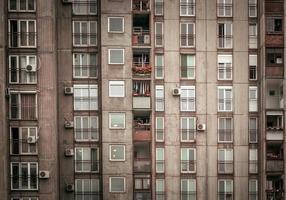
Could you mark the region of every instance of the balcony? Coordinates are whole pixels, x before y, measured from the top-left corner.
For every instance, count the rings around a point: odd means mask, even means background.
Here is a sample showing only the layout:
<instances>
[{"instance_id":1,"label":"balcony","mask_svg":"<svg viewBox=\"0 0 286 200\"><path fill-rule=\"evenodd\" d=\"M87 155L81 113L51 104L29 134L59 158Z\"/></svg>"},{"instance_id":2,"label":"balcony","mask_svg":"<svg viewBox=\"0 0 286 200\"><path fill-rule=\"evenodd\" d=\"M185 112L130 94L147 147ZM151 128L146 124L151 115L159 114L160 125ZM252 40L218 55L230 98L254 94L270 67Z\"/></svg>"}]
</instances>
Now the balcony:
<instances>
[{"instance_id":1,"label":"balcony","mask_svg":"<svg viewBox=\"0 0 286 200\"><path fill-rule=\"evenodd\" d=\"M134 172L143 173L150 173L151 171L151 160L149 159L137 159L139 160L134 160Z\"/></svg>"},{"instance_id":2,"label":"balcony","mask_svg":"<svg viewBox=\"0 0 286 200\"><path fill-rule=\"evenodd\" d=\"M266 192L267 200L280 200L284 199L284 188L283 184L284 180L283 180L282 176L278 175L279 176L267 176L266 189L267 187Z\"/></svg>"},{"instance_id":3,"label":"balcony","mask_svg":"<svg viewBox=\"0 0 286 200\"><path fill-rule=\"evenodd\" d=\"M151 43L150 32L149 15L143 14L139 14L137 15L133 15L133 27L132 40L132 44L136 46L150 46Z\"/></svg>"},{"instance_id":4,"label":"balcony","mask_svg":"<svg viewBox=\"0 0 286 200\"><path fill-rule=\"evenodd\" d=\"M140 192L138 191L134 192L134 200L149 200L153 199L151 197L151 191L149 190L147 191L140 191Z\"/></svg>"},{"instance_id":5,"label":"balcony","mask_svg":"<svg viewBox=\"0 0 286 200\"><path fill-rule=\"evenodd\" d=\"M133 150L134 148L134 172L145 173L150 173L151 171L151 158L150 147L150 143L148 142L135 142L134 145Z\"/></svg>"},{"instance_id":6,"label":"balcony","mask_svg":"<svg viewBox=\"0 0 286 200\"><path fill-rule=\"evenodd\" d=\"M284 72L284 60L283 58L284 52L282 48L266 48L266 64L265 73L266 77L271 78L283 78Z\"/></svg>"},{"instance_id":7,"label":"balcony","mask_svg":"<svg viewBox=\"0 0 286 200\"><path fill-rule=\"evenodd\" d=\"M267 160L266 163L266 171L269 172L283 172L284 170L284 161L282 160Z\"/></svg>"},{"instance_id":8,"label":"balcony","mask_svg":"<svg viewBox=\"0 0 286 200\"><path fill-rule=\"evenodd\" d=\"M150 10L150 1L148 0L133 0L132 9L133 11L138 12L149 12Z\"/></svg>"},{"instance_id":9,"label":"balcony","mask_svg":"<svg viewBox=\"0 0 286 200\"><path fill-rule=\"evenodd\" d=\"M134 141L151 141L151 132L150 115L149 113L144 113L136 114L135 112L134 121L133 119L134 133Z\"/></svg>"},{"instance_id":10,"label":"balcony","mask_svg":"<svg viewBox=\"0 0 286 200\"><path fill-rule=\"evenodd\" d=\"M283 132L284 128L283 121L283 112L281 111L268 111L266 115L266 139L269 140L283 140Z\"/></svg>"},{"instance_id":11,"label":"balcony","mask_svg":"<svg viewBox=\"0 0 286 200\"><path fill-rule=\"evenodd\" d=\"M134 49L133 52L133 67L132 65L133 77L136 78L150 78L151 76L152 69L150 63L150 50L148 49Z\"/></svg>"},{"instance_id":12,"label":"balcony","mask_svg":"<svg viewBox=\"0 0 286 200\"><path fill-rule=\"evenodd\" d=\"M147 110L151 108L150 88L150 81L133 81L133 109L143 109Z\"/></svg>"},{"instance_id":13,"label":"balcony","mask_svg":"<svg viewBox=\"0 0 286 200\"><path fill-rule=\"evenodd\" d=\"M266 102L266 108L269 109L283 109L284 107L283 89L283 79L269 79L267 80L266 81L266 87L267 91Z\"/></svg>"},{"instance_id":14,"label":"balcony","mask_svg":"<svg viewBox=\"0 0 286 200\"><path fill-rule=\"evenodd\" d=\"M269 172L282 172L284 171L283 148L283 143L281 142L268 142L266 148L266 171Z\"/></svg>"}]
</instances>

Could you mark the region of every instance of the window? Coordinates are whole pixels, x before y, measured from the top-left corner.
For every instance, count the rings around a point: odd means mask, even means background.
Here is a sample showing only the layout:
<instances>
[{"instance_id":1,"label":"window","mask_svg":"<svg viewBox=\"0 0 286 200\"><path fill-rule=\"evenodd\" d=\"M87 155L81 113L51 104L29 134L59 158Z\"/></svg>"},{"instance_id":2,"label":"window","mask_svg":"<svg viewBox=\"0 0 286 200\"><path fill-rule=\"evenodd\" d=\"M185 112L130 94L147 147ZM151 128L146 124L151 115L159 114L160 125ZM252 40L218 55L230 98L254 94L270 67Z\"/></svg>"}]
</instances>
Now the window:
<instances>
[{"instance_id":1,"label":"window","mask_svg":"<svg viewBox=\"0 0 286 200\"><path fill-rule=\"evenodd\" d=\"M134 189L137 190L149 190L150 188L150 178L134 178ZM141 199L139 198L134 198L137 199ZM139 197L138 193L137 194ZM148 199L150 199L149 197Z\"/></svg>"},{"instance_id":2,"label":"window","mask_svg":"<svg viewBox=\"0 0 286 200\"><path fill-rule=\"evenodd\" d=\"M218 55L218 80L232 80L232 55Z\"/></svg>"},{"instance_id":3,"label":"window","mask_svg":"<svg viewBox=\"0 0 286 200\"><path fill-rule=\"evenodd\" d=\"M249 173L257 173L258 169L258 164L257 159L258 161L258 156L257 149L249 149Z\"/></svg>"},{"instance_id":4,"label":"window","mask_svg":"<svg viewBox=\"0 0 286 200\"><path fill-rule=\"evenodd\" d=\"M109 128L112 129L124 129L125 127L125 113L109 113Z\"/></svg>"},{"instance_id":5,"label":"window","mask_svg":"<svg viewBox=\"0 0 286 200\"><path fill-rule=\"evenodd\" d=\"M195 86L181 86L180 105L181 103L180 110L181 111L195 111Z\"/></svg>"},{"instance_id":6,"label":"window","mask_svg":"<svg viewBox=\"0 0 286 200\"><path fill-rule=\"evenodd\" d=\"M249 112L257 112L258 110L258 99L257 88L256 86L253 86L249 87Z\"/></svg>"},{"instance_id":7,"label":"window","mask_svg":"<svg viewBox=\"0 0 286 200\"><path fill-rule=\"evenodd\" d=\"M9 0L9 7L8 5L9 11L16 12L34 12L36 9L35 0Z\"/></svg>"},{"instance_id":8,"label":"window","mask_svg":"<svg viewBox=\"0 0 286 200\"><path fill-rule=\"evenodd\" d=\"M155 22L155 46L158 47L162 47L163 45L163 34L164 36L163 31L164 31L163 26L163 22Z\"/></svg>"},{"instance_id":9,"label":"window","mask_svg":"<svg viewBox=\"0 0 286 200\"><path fill-rule=\"evenodd\" d=\"M228 22L224 22L226 23L218 23L218 48L232 48L232 23Z\"/></svg>"},{"instance_id":10,"label":"window","mask_svg":"<svg viewBox=\"0 0 286 200\"><path fill-rule=\"evenodd\" d=\"M233 172L233 150L231 149L218 149L218 173L223 174L232 174Z\"/></svg>"},{"instance_id":11,"label":"window","mask_svg":"<svg viewBox=\"0 0 286 200\"><path fill-rule=\"evenodd\" d=\"M217 16L220 17L232 17L232 0L217 0Z\"/></svg>"},{"instance_id":12,"label":"window","mask_svg":"<svg viewBox=\"0 0 286 200\"><path fill-rule=\"evenodd\" d=\"M72 4L73 14L78 15L93 15L97 14L97 0L74 0Z\"/></svg>"},{"instance_id":13,"label":"window","mask_svg":"<svg viewBox=\"0 0 286 200\"><path fill-rule=\"evenodd\" d=\"M266 20L266 30L267 34L282 34L283 32L283 19L280 17L267 17Z\"/></svg>"},{"instance_id":14,"label":"window","mask_svg":"<svg viewBox=\"0 0 286 200\"><path fill-rule=\"evenodd\" d=\"M233 131L232 118L218 118L218 142L232 142L233 136Z\"/></svg>"},{"instance_id":15,"label":"window","mask_svg":"<svg viewBox=\"0 0 286 200\"><path fill-rule=\"evenodd\" d=\"M36 56L34 55L12 55L10 56L9 57L9 83L13 84L14 83L29 84L33 84L37 83L36 69L37 67L36 60Z\"/></svg>"},{"instance_id":16,"label":"window","mask_svg":"<svg viewBox=\"0 0 286 200\"><path fill-rule=\"evenodd\" d=\"M271 66L275 67L276 66L282 66L284 62L283 59L283 49L279 48L266 48L266 64L271 67Z\"/></svg>"},{"instance_id":17,"label":"window","mask_svg":"<svg viewBox=\"0 0 286 200\"><path fill-rule=\"evenodd\" d=\"M249 7L248 5L249 9L249 17L257 17L257 0L249 0Z\"/></svg>"},{"instance_id":18,"label":"window","mask_svg":"<svg viewBox=\"0 0 286 200\"><path fill-rule=\"evenodd\" d=\"M11 162L11 189L14 190L37 190L38 188L38 163L34 162Z\"/></svg>"},{"instance_id":19,"label":"window","mask_svg":"<svg viewBox=\"0 0 286 200\"><path fill-rule=\"evenodd\" d=\"M196 157L196 149L192 148L181 148L181 173L195 173L196 169L196 163L195 165Z\"/></svg>"},{"instance_id":20,"label":"window","mask_svg":"<svg viewBox=\"0 0 286 200\"><path fill-rule=\"evenodd\" d=\"M181 64L180 62L181 68L181 78L188 79L194 79L195 77L195 55L189 54L181 54Z\"/></svg>"},{"instance_id":21,"label":"window","mask_svg":"<svg viewBox=\"0 0 286 200\"><path fill-rule=\"evenodd\" d=\"M164 4L163 0L155 0L155 10L154 8L155 11L154 12L155 16L163 16L164 14Z\"/></svg>"},{"instance_id":22,"label":"window","mask_svg":"<svg viewBox=\"0 0 286 200\"><path fill-rule=\"evenodd\" d=\"M38 200L38 198L36 197L12 197L11 200Z\"/></svg>"},{"instance_id":23,"label":"window","mask_svg":"<svg viewBox=\"0 0 286 200\"><path fill-rule=\"evenodd\" d=\"M258 181L255 179L250 179L249 182L249 200L258 200Z\"/></svg>"},{"instance_id":24,"label":"window","mask_svg":"<svg viewBox=\"0 0 286 200\"><path fill-rule=\"evenodd\" d=\"M125 192L125 177L110 177L109 180L109 192Z\"/></svg>"},{"instance_id":25,"label":"window","mask_svg":"<svg viewBox=\"0 0 286 200\"><path fill-rule=\"evenodd\" d=\"M12 155L27 154L37 154L37 142L36 142L38 138L37 133L37 127L11 127L10 130L10 152ZM34 139L35 142L29 142L28 138L30 138Z\"/></svg>"},{"instance_id":26,"label":"window","mask_svg":"<svg viewBox=\"0 0 286 200\"><path fill-rule=\"evenodd\" d=\"M193 23L181 23L180 26L180 43L181 47L194 47L195 45L195 24Z\"/></svg>"},{"instance_id":27,"label":"window","mask_svg":"<svg viewBox=\"0 0 286 200\"><path fill-rule=\"evenodd\" d=\"M181 179L181 200L196 200L196 180L194 179Z\"/></svg>"},{"instance_id":28,"label":"window","mask_svg":"<svg viewBox=\"0 0 286 200\"><path fill-rule=\"evenodd\" d=\"M80 200L97 199L95 200L100 199L100 183L99 179L75 179L75 200Z\"/></svg>"},{"instance_id":29,"label":"window","mask_svg":"<svg viewBox=\"0 0 286 200\"><path fill-rule=\"evenodd\" d=\"M34 93L18 93L14 92L10 94L10 119L27 120L36 120L37 118L37 101L36 94Z\"/></svg>"},{"instance_id":30,"label":"window","mask_svg":"<svg viewBox=\"0 0 286 200\"><path fill-rule=\"evenodd\" d=\"M122 17L108 17L108 32L113 33L123 33L124 31L124 18Z\"/></svg>"},{"instance_id":31,"label":"window","mask_svg":"<svg viewBox=\"0 0 286 200\"><path fill-rule=\"evenodd\" d=\"M218 181L218 200L233 200L234 196L233 198L233 180L228 179L224 180L220 179Z\"/></svg>"},{"instance_id":32,"label":"window","mask_svg":"<svg viewBox=\"0 0 286 200\"><path fill-rule=\"evenodd\" d=\"M249 80L257 80L257 55L249 55Z\"/></svg>"},{"instance_id":33,"label":"window","mask_svg":"<svg viewBox=\"0 0 286 200\"><path fill-rule=\"evenodd\" d=\"M73 56L73 62L74 74L74 78L96 78L97 76L97 55L93 53L74 53Z\"/></svg>"},{"instance_id":34,"label":"window","mask_svg":"<svg viewBox=\"0 0 286 200\"><path fill-rule=\"evenodd\" d=\"M164 140L164 117L156 117L156 131L155 129L156 133L156 142L163 142Z\"/></svg>"},{"instance_id":35,"label":"window","mask_svg":"<svg viewBox=\"0 0 286 200\"><path fill-rule=\"evenodd\" d=\"M164 148L156 148L156 173L164 173Z\"/></svg>"},{"instance_id":36,"label":"window","mask_svg":"<svg viewBox=\"0 0 286 200\"><path fill-rule=\"evenodd\" d=\"M180 0L180 16L195 16L195 0Z\"/></svg>"},{"instance_id":37,"label":"window","mask_svg":"<svg viewBox=\"0 0 286 200\"><path fill-rule=\"evenodd\" d=\"M249 26L249 48L251 49L255 48L253 49L257 48L257 23L250 23Z\"/></svg>"},{"instance_id":38,"label":"window","mask_svg":"<svg viewBox=\"0 0 286 200\"><path fill-rule=\"evenodd\" d=\"M99 158L99 149L97 148L88 148L78 147L76 148L75 149L75 172L98 172L99 170L99 162L98 164Z\"/></svg>"},{"instance_id":39,"label":"window","mask_svg":"<svg viewBox=\"0 0 286 200\"><path fill-rule=\"evenodd\" d=\"M13 48L22 47L28 48L30 47L35 48L36 46L36 21L34 20L16 20L12 19L14 20L9 20L9 47Z\"/></svg>"},{"instance_id":40,"label":"window","mask_svg":"<svg viewBox=\"0 0 286 200\"><path fill-rule=\"evenodd\" d=\"M124 81L109 81L109 97L124 97L125 95L125 90Z\"/></svg>"},{"instance_id":41,"label":"window","mask_svg":"<svg viewBox=\"0 0 286 200\"><path fill-rule=\"evenodd\" d=\"M74 85L74 110L97 110L98 108L98 90L97 85Z\"/></svg>"},{"instance_id":42,"label":"window","mask_svg":"<svg viewBox=\"0 0 286 200\"><path fill-rule=\"evenodd\" d=\"M124 64L124 49L108 49L108 64Z\"/></svg>"},{"instance_id":43,"label":"window","mask_svg":"<svg viewBox=\"0 0 286 200\"><path fill-rule=\"evenodd\" d=\"M125 145L109 145L109 155L110 157L109 156L110 161L125 161Z\"/></svg>"},{"instance_id":44,"label":"window","mask_svg":"<svg viewBox=\"0 0 286 200\"><path fill-rule=\"evenodd\" d=\"M218 111L232 111L232 86L219 86L218 89Z\"/></svg>"},{"instance_id":45,"label":"window","mask_svg":"<svg viewBox=\"0 0 286 200\"><path fill-rule=\"evenodd\" d=\"M249 143L257 143L258 139L257 138L257 126L258 126L257 122L257 118L249 118Z\"/></svg>"},{"instance_id":46,"label":"window","mask_svg":"<svg viewBox=\"0 0 286 200\"><path fill-rule=\"evenodd\" d=\"M156 196L156 200L164 200L165 198L165 184L164 179L156 179L156 190L155 192Z\"/></svg>"},{"instance_id":47,"label":"window","mask_svg":"<svg viewBox=\"0 0 286 200\"><path fill-rule=\"evenodd\" d=\"M97 22L95 21L73 21L73 45L76 46L96 46L97 44Z\"/></svg>"},{"instance_id":48,"label":"window","mask_svg":"<svg viewBox=\"0 0 286 200\"><path fill-rule=\"evenodd\" d=\"M190 142L195 140L196 132L196 118L194 117L181 117L181 141L184 142Z\"/></svg>"},{"instance_id":49,"label":"window","mask_svg":"<svg viewBox=\"0 0 286 200\"><path fill-rule=\"evenodd\" d=\"M156 111L164 111L164 86L162 85L156 85L155 88L156 92L155 90L156 107Z\"/></svg>"},{"instance_id":50,"label":"window","mask_svg":"<svg viewBox=\"0 0 286 200\"><path fill-rule=\"evenodd\" d=\"M75 116L74 119L75 128L74 126L75 138L75 140L78 141L97 141L99 137L98 134L98 117L96 116Z\"/></svg>"},{"instance_id":51,"label":"window","mask_svg":"<svg viewBox=\"0 0 286 200\"><path fill-rule=\"evenodd\" d=\"M163 79L164 77L164 55L162 54L156 54L155 57L155 78L158 79Z\"/></svg>"}]
</instances>

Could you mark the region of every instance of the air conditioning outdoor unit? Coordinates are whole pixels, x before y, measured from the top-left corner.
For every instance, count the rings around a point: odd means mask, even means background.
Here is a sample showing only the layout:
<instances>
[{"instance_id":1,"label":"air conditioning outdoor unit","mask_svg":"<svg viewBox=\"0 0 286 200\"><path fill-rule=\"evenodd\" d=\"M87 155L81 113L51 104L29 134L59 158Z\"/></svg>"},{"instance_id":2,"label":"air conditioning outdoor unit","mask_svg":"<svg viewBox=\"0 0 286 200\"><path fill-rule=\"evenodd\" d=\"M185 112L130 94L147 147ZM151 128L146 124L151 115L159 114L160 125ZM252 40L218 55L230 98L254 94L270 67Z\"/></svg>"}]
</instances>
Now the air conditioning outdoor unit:
<instances>
[{"instance_id":1,"label":"air conditioning outdoor unit","mask_svg":"<svg viewBox=\"0 0 286 200\"><path fill-rule=\"evenodd\" d=\"M199 124L198 123L197 128L198 131L202 131L206 130L206 124Z\"/></svg>"},{"instance_id":2,"label":"air conditioning outdoor unit","mask_svg":"<svg viewBox=\"0 0 286 200\"><path fill-rule=\"evenodd\" d=\"M66 129L73 128L74 126L74 122L72 121L65 121L65 124L64 125Z\"/></svg>"},{"instance_id":3,"label":"air conditioning outdoor unit","mask_svg":"<svg viewBox=\"0 0 286 200\"><path fill-rule=\"evenodd\" d=\"M64 90L65 94L68 95L73 94L73 87L65 87Z\"/></svg>"},{"instance_id":4,"label":"air conditioning outdoor unit","mask_svg":"<svg viewBox=\"0 0 286 200\"><path fill-rule=\"evenodd\" d=\"M65 149L65 153L64 151L66 157L70 157L74 155L74 153L73 149L67 148L69 149Z\"/></svg>"},{"instance_id":5,"label":"air conditioning outdoor unit","mask_svg":"<svg viewBox=\"0 0 286 200\"><path fill-rule=\"evenodd\" d=\"M37 137L35 136L30 136L28 137L27 138L27 142L28 144L32 144L36 143L37 139Z\"/></svg>"},{"instance_id":6,"label":"air conditioning outdoor unit","mask_svg":"<svg viewBox=\"0 0 286 200\"><path fill-rule=\"evenodd\" d=\"M65 188L67 192L73 192L74 190L74 184L67 184Z\"/></svg>"},{"instance_id":7,"label":"air conditioning outdoor unit","mask_svg":"<svg viewBox=\"0 0 286 200\"><path fill-rule=\"evenodd\" d=\"M72 0L62 0L63 3L72 3Z\"/></svg>"},{"instance_id":8,"label":"air conditioning outdoor unit","mask_svg":"<svg viewBox=\"0 0 286 200\"><path fill-rule=\"evenodd\" d=\"M25 69L27 73L28 72L36 72L37 69L35 65L27 65Z\"/></svg>"},{"instance_id":9,"label":"air conditioning outdoor unit","mask_svg":"<svg viewBox=\"0 0 286 200\"><path fill-rule=\"evenodd\" d=\"M46 179L50 177L50 175L49 171L39 171L39 178L44 179Z\"/></svg>"},{"instance_id":10,"label":"air conditioning outdoor unit","mask_svg":"<svg viewBox=\"0 0 286 200\"><path fill-rule=\"evenodd\" d=\"M172 92L173 94L173 96L178 96L182 93L181 92L180 88L174 88Z\"/></svg>"}]
</instances>

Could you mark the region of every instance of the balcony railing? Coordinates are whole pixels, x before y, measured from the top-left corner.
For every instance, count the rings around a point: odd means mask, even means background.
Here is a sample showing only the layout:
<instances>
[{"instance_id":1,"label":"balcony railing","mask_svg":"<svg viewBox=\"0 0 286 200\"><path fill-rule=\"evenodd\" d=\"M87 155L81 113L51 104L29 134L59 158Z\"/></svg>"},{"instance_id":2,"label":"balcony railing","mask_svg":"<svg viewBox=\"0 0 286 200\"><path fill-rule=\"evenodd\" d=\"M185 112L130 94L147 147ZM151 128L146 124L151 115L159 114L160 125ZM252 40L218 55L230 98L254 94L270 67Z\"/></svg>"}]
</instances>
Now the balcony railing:
<instances>
[{"instance_id":1,"label":"balcony railing","mask_svg":"<svg viewBox=\"0 0 286 200\"><path fill-rule=\"evenodd\" d=\"M38 83L37 82L37 75L36 77L37 72L27 71L26 68L9 68L10 74L10 78L9 82L12 83L32 84Z\"/></svg>"},{"instance_id":2,"label":"balcony railing","mask_svg":"<svg viewBox=\"0 0 286 200\"><path fill-rule=\"evenodd\" d=\"M73 65L74 71L74 77L77 78L96 78L97 76L97 66L95 65Z\"/></svg>"},{"instance_id":3,"label":"balcony railing","mask_svg":"<svg viewBox=\"0 0 286 200\"><path fill-rule=\"evenodd\" d=\"M249 129L249 142L252 143L256 143L257 141L257 137L258 133L256 132L259 130L255 129Z\"/></svg>"},{"instance_id":4,"label":"balcony railing","mask_svg":"<svg viewBox=\"0 0 286 200\"><path fill-rule=\"evenodd\" d=\"M182 198L180 199L196 199L196 192L186 191L181 191L181 196Z\"/></svg>"},{"instance_id":5,"label":"balcony railing","mask_svg":"<svg viewBox=\"0 0 286 200\"><path fill-rule=\"evenodd\" d=\"M37 106L38 105L25 105L13 104L10 106L11 112L11 119L28 120L36 120L37 118L36 114Z\"/></svg>"},{"instance_id":6,"label":"balcony railing","mask_svg":"<svg viewBox=\"0 0 286 200\"><path fill-rule=\"evenodd\" d=\"M165 192L160 192L156 191L156 200L165 200Z\"/></svg>"},{"instance_id":7,"label":"balcony railing","mask_svg":"<svg viewBox=\"0 0 286 200\"><path fill-rule=\"evenodd\" d=\"M233 198L233 193L231 192L218 192L218 200L232 200Z\"/></svg>"},{"instance_id":8,"label":"balcony railing","mask_svg":"<svg viewBox=\"0 0 286 200\"><path fill-rule=\"evenodd\" d=\"M195 173L196 169L196 162L193 160L181 160L181 172L184 173Z\"/></svg>"},{"instance_id":9,"label":"balcony railing","mask_svg":"<svg viewBox=\"0 0 286 200\"><path fill-rule=\"evenodd\" d=\"M75 160L75 171L80 173L83 172L98 172L99 170L99 161L85 160Z\"/></svg>"},{"instance_id":10,"label":"balcony railing","mask_svg":"<svg viewBox=\"0 0 286 200\"><path fill-rule=\"evenodd\" d=\"M76 128L74 129L75 133L75 136L77 141L90 141L94 140L94 141L98 140L98 128Z\"/></svg>"},{"instance_id":11,"label":"balcony railing","mask_svg":"<svg viewBox=\"0 0 286 200\"><path fill-rule=\"evenodd\" d=\"M151 191L139 191L141 192L137 191L134 191L134 200L149 200L153 199L151 197Z\"/></svg>"},{"instance_id":12,"label":"balcony railing","mask_svg":"<svg viewBox=\"0 0 286 200\"><path fill-rule=\"evenodd\" d=\"M159 173L163 173L164 171L164 167L165 161L163 160L156 160L156 172Z\"/></svg>"},{"instance_id":13,"label":"balcony railing","mask_svg":"<svg viewBox=\"0 0 286 200\"><path fill-rule=\"evenodd\" d=\"M150 11L150 1L148 0L133 0L133 11L142 11L140 12L145 11Z\"/></svg>"},{"instance_id":14,"label":"balcony railing","mask_svg":"<svg viewBox=\"0 0 286 200\"><path fill-rule=\"evenodd\" d=\"M218 2L217 7L218 16L223 17L231 17L232 15L232 4L226 3L219 3Z\"/></svg>"},{"instance_id":15,"label":"balcony railing","mask_svg":"<svg viewBox=\"0 0 286 200\"><path fill-rule=\"evenodd\" d=\"M283 133L283 128L275 127L268 127L266 133L266 139L269 140L283 140L284 132Z\"/></svg>"},{"instance_id":16,"label":"balcony railing","mask_svg":"<svg viewBox=\"0 0 286 200\"><path fill-rule=\"evenodd\" d=\"M233 138L233 130L231 129L219 129L218 131L219 137L218 135L219 139L219 142L231 142Z\"/></svg>"},{"instance_id":17,"label":"balcony railing","mask_svg":"<svg viewBox=\"0 0 286 200\"><path fill-rule=\"evenodd\" d=\"M195 34L180 34L180 39L182 48L183 47L194 47L195 45Z\"/></svg>"},{"instance_id":18,"label":"balcony railing","mask_svg":"<svg viewBox=\"0 0 286 200\"><path fill-rule=\"evenodd\" d=\"M99 192L93 191L92 193L91 191L89 192L86 191L82 192L76 191L75 194L75 200L81 200L85 199L92 200L100 200L101 198L101 193Z\"/></svg>"},{"instance_id":19,"label":"balcony railing","mask_svg":"<svg viewBox=\"0 0 286 200\"><path fill-rule=\"evenodd\" d=\"M282 190L275 190L277 191L269 190L271 191L266 191L267 200L284 200L284 191Z\"/></svg>"},{"instance_id":20,"label":"balcony railing","mask_svg":"<svg viewBox=\"0 0 286 200\"><path fill-rule=\"evenodd\" d=\"M133 76L135 77L139 77L150 78L152 70L152 69L149 63L146 62L144 63L133 62L133 68L132 66Z\"/></svg>"},{"instance_id":21,"label":"balcony railing","mask_svg":"<svg viewBox=\"0 0 286 200\"><path fill-rule=\"evenodd\" d=\"M284 161L282 160L267 160L266 163L266 171L269 172L283 172L284 170Z\"/></svg>"},{"instance_id":22,"label":"balcony railing","mask_svg":"<svg viewBox=\"0 0 286 200\"><path fill-rule=\"evenodd\" d=\"M37 47L36 46L37 33L35 32L10 32L8 33L9 37L9 47L14 48L20 47L25 48Z\"/></svg>"},{"instance_id":23,"label":"balcony railing","mask_svg":"<svg viewBox=\"0 0 286 200\"><path fill-rule=\"evenodd\" d=\"M258 171L258 162L255 160L250 160L249 163L249 173L257 173Z\"/></svg>"},{"instance_id":24,"label":"balcony railing","mask_svg":"<svg viewBox=\"0 0 286 200\"><path fill-rule=\"evenodd\" d=\"M163 46L163 35L161 34L156 34L155 37L155 46Z\"/></svg>"},{"instance_id":25,"label":"balcony railing","mask_svg":"<svg viewBox=\"0 0 286 200\"><path fill-rule=\"evenodd\" d=\"M135 45L150 45L151 40L150 38L150 34L149 30L142 30L142 29L138 27L137 29L135 28L133 28L132 44Z\"/></svg>"},{"instance_id":26,"label":"balcony railing","mask_svg":"<svg viewBox=\"0 0 286 200\"><path fill-rule=\"evenodd\" d=\"M218 173L223 174L232 174L233 172L233 161L218 161Z\"/></svg>"},{"instance_id":27,"label":"balcony railing","mask_svg":"<svg viewBox=\"0 0 286 200\"><path fill-rule=\"evenodd\" d=\"M27 142L29 141L26 139L11 139L10 142L11 153L12 155L29 154L37 154L37 145L38 147L37 141L37 137L36 140L34 143Z\"/></svg>"},{"instance_id":28,"label":"balcony railing","mask_svg":"<svg viewBox=\"0 0 286 200\"><path fill-rule=\"evenodd\" d=\"M134 162L134 172L139 172L144 173L149 172L147 173L151 172L151 163L150 159L135 159Z\"/></svg>"},{"instance_id":29,"label":"balcony railing","mask_svg":"<svg viewBox=\"0 0 286 200\"><path fill-rule=\"evenodd\" d=\"M249 200L257 200L258 198L258 192L249 192Z\"/></svg>"},{"instance_id":30,"label":"balcony railing","mask_svg":"<svg viewBox=\"0 0 286 200\"><path fill-rule=\"evenodd\" d=\"M181 66L181 78L185 78L190 79L195 78L195 66Z\"/></svg>"},{"instance_id":31,"label":"balcony railing","mask_svg":"<svg viewBox=\"0 0 286 200\"><path fill-rule=\"evenodd\" d=\"M195 140L195 137L196 129L181 129L181 140L182 142L193 141Z\"/></svg>"},{"instance_id":32,"label":"balcony railing","mask_svg":"<svg viewBox=\"0 0 286 200\"><path fill-rule=\"evenodd\" d=\"M97 34L95 33L73 33L73 39L74 43L72 43L76 46L95 46L97 43Z\"/></svg>"},{"instance_id":33,"label":"balcony railing","mask_svg":"<svg viewBox=\"0 0 286 200\"><path fill-rule=\"evenodd\" d=\"M232 48L232 35L219 35L218 38L218 48L228 48L226 49Z\"/></svg>"}]
</instances>

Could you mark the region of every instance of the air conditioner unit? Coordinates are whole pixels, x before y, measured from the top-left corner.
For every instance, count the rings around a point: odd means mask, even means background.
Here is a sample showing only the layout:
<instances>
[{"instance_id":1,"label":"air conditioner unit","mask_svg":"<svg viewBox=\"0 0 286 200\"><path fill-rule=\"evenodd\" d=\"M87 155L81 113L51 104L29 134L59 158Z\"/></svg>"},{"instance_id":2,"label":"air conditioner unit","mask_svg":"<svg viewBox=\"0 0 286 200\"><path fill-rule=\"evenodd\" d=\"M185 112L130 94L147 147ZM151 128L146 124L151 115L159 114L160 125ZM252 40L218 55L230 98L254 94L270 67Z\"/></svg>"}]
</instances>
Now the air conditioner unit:
<instances>
[{"instance_id":1,"label":"air conditioner unit","mask_svg":"<svg viewBox=\"0 0 286 200\"><path fill-rule=\"evenodd\" d=\"M63 3L72 3L72 0L62 0Z\"/></svg>"},{"instance_id":2,"label":"air conditioner unit","mask_svg":"<svg viewBox=\"0 0 286 200\"><path fill-rule=\"evenodd\" d=\"M179 96L181 94L181 90L178 88L174 88L172 94L173 92L173 96Z\"/></svg>"},{"instance_id":3,"label":"air conditioner unit","mask_svg":"<svg viewBox=\"0 0 286 200\"><path fill-rule=\"evenodd\" d=\"M39 178L44 179L46 179L50 177L50 172L48 171L39 171Z\"/></svg>"},{"instance_id":4,"label":"air conditioner unit","mask_svg":"<svg viewBox=\"0 0 286 200\"><path fill-rule=\"evenodd\" d=\"M67 184L65 188L67 192L73 192L74 190L74 184Z\"/></svg>"},{"instance_id":5,"label":"air conditioner unit","mask_svg":"<svg viewBox=\"0 0 286 200\"><path fill-rule=\"evenodd\" d=\"M65 94L68 95L73 94L73 87L65 87L64 90Z\"/></svg>"},{"instance_id":6,"label":"air conditioner unit","mask_svg":"<svg viewBox=\"0 0 286 200\"><path fill-rule=\"evenodd\" d=\"M31 136L27 137L27 143L29 144L33 144L37 142L37 137L35 136Z\"/></svg>"},{"instance_id":7,"label":"air conditioner unit","mask_svg":"<svg viewBox=\"0 0 286 200\"><path fill-rule=\"evenodd\" d=\"M64 123L65 128L70 129L68 128L73 128L74 126L74 122L72 121L65 121L65 125Z\"/></svg>"},{"instance_id":8,"label":"air conditioner unit","mask_svg":"<svg viewBox=\"0 0 286 200\"><path fill-rule=\"evenodd\" d=\"M206 130L206 124L199 124L198 123L197 128L198 131L202 131Z\"/></svg>"},{"instance_id":9,"label":"air conditioner unit","mask_svg":"<svg viewBox=\"0 0 286 200\"><path fill-rule=\"evenodd\" d=\"M35 65L27 65L25 69L27 73L28 72L36 72L37 69Z\"/></svg>"},{"instance_id":10,"label":"air conditioner unit","mask_svg":"<svg viewBox=\"0 0 286 200\"><path fill-rule=\"evenodd\" d=\"M150 44L150 35L144 35L144 44Z\"/></svg>"},{"instance_id":11,"label":"air conditioner unit","mask_svg":"<svg viewBox=\"0 0 286 200\"><path fill-rule=\"evenodd\" d=\"M69 149L65 149L65 153L64 151L66 157L70 157L74 155L74 153L73 149L67 148Z\"/></svg>"}]
</instances>

